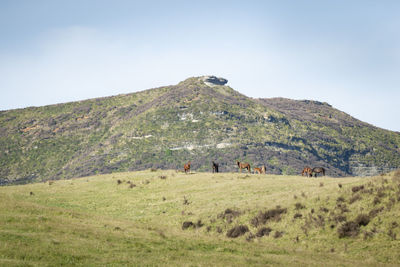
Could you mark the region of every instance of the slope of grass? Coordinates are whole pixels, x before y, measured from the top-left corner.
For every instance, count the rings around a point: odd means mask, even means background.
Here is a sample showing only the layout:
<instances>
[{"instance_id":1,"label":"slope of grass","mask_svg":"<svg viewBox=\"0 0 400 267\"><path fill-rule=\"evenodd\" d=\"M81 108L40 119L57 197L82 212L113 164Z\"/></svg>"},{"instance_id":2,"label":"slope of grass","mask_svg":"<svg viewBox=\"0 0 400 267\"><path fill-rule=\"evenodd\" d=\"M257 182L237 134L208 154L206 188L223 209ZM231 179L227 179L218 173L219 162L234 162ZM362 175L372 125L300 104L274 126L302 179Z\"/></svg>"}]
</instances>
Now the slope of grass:
<instances>
[{"instance_id":1,"label":"slope of grass","mask_svg":"<svg viewBox=\"0 0 400 267\"><path fill-rule=\"evenodd\" d=\"M102 175L75 179L0 188L0 265L14 266L101 265L188 265L192 266L259 265L309 265L313 266L362 265L400 264L400 243L397 238L400 234L400 173L370 178L305 178L301 177L226 173L215 174L205 173L184 174L173 171L142 171ZM236 238L226 237L231 229L240 224L250 230ZM356 228L348 231L343 225L356 222ZM262 228L270 228L270 234L259 237ZM368 217L361 221L360 214ZM182 229L185 222L190 227Z\"/></svg>"}]
</instances>

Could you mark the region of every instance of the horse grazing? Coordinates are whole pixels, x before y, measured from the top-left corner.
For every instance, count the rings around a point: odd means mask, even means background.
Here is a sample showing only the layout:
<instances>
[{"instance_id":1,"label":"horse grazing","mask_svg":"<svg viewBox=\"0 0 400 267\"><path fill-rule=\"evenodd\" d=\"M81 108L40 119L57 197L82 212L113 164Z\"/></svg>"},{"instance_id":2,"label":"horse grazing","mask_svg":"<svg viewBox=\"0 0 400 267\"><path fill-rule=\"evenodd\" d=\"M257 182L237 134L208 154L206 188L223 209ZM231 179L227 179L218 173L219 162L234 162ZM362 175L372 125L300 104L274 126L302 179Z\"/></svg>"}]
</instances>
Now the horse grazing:
<instances>
[{"instance_id":1,"label":"horse grazing","mask_svg":"<svg viewBox=\"0 0 400 267\"><path fill-rule=\"evenodd\" d=\"M301 174L302 176L306 175L308 177L312 177L312 169L309 167L305 167L302 172Z\"/></svg>"},{"instance_id":2,"label":"horse grazing","mask_svg":"<svg viewBox=\"0 0 400 267\"><path fill-rule=\"evenodd\" d=\"M251 172L251 168L249 163L242 163L238 161L236 161L237 164L239 168L239 171L242 172L242 169L247 169L249 173Z\"/></svg>"},{"instance_id":3,"label":"horse grazing","mask_svg":"<svg viewBox=\"0 0 400 267\"><path fill-rule=\"evenodd\" d=\"M254 173L262 174L266 174L266 168L264 164L261 168L254 168Z\"/></svg>"},{"instance_id":4,"label":"horse grazing","mask_svg":"<svg viewBox=\"0 0 400 267\"><path fill-rule=\"evenodd\" d=\"M214 162L213 160L212 162L213 174L214 172L218 173L219 172L219 168L218 170L219 167L219 164Z\"/></svg>"},{"instance_id":5,"label":"horse grazing","mask_svg":"<svg viewBox=\"0 0 400 267\"><path fill-rule=\"evenodd\" d=\"M325 169L322 167L316 167L312 169L312 173L314 173L314 177L317 177L317 173L322 173L323 176L325 176Z\"/></svg>"},{"instance_id":6,"label":"horse grazing","mask_svg":"<svg viewBox=\"0 0 400 267\"><path fill-rule=\"evenodd\" d=\"M191 165L191 161L188 162L188 163L184 165L184 169L185 173L190 172Z\"/></svg>"}]
</instances>

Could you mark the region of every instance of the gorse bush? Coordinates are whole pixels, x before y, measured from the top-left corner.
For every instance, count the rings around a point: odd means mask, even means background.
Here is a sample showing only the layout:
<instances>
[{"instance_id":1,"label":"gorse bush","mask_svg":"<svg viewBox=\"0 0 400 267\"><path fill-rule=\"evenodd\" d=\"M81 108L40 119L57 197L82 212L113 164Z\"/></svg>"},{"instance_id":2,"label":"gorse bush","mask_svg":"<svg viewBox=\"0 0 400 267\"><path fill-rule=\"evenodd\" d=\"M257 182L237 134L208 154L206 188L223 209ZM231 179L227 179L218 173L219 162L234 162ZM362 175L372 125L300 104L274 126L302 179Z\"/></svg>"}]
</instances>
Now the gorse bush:
<instances>
[{"instance_id":1,"label":"gorse bush","mask_svg":"<svg viewBox=\"0 0 400 267\"><path fill-rule=\"evenodd\" d=\"M366 214L360 214L355 218L354 222L360 226L364 226L368 225L368 224L370 221L370 216Z\"/></svg>"},{"instance_id":2,"label":"gorse bush","mask_svg":"<svg viewBox=\"0 0 400 267\"><path fill-rule=\"evenodd\" d=\"M294 214L293 218L295 219L303 217L301 216L303 215L299 213L295 213L297 214Z\"/></svg>"},{"instance_id":3,"label":"gorse bush","mask_svg":"<svg viewBox=\"0 0 400 267\"><path fill-rule=\"evenodd\" d=\"M351 222L346 222L337 229L339 230L337 230L339 238L350 237L355 237L359 234L360 230L360 228L358 224L356 222L350 221Z\"/></svg>"},{"instance_id":4,"label":"gorse bush","mask_svg":"<svg viewBox=\"0 0 400 267\"><path fill-rule=\"evenodd\" d=\"M365 188L364 185L359 185L361 186L356 186L352 187L352 192L355 193L359 191L364 189Z\"/></svg>"},{"instance_id":5,"label":"gorse bush","mask_svg":"<svg viewBox=\"0 0 400 267\"><path fill-rule=\"evenodd\" d=\"M353 204L353 203L362 199L362 197L358 194L354 195L349 199L349 204Z\"/></svg>"},{"instance_id":6,"label":"gorse bush","mask_svg":"<svg viewBox=\"0 0 400 267\"><path fill-rule=\"evenodd\" d=\"M275 207L277 208L268 210L265 212L260 211L257 216L253 217L252 221L251 219L251 224L256 227L264 224L268 221L270 220L273 221L279 221L281 218L282 214L284 214L288 211L287 210L286 208Z\"/></svg>"},{"instance_id":7,"label":"gorse bush","mask_svg":"<svg viewBox=\"0 0 400 267\"><path fill-rule=\"evenodd\" d=\"M263 227L259 229L256 234L257 237L269 236L269 235L272 231L272 229L268 227Z\"/></svg>"},{"instance_id":8,"label":"gorse bush","mask_svg":"<svg viewBox=\"0 0 400 267\"><path fill-rule=\"evenodd\" d=\"M236 238L244 234L249 231L249 228L245 225L239 225L234 227L229 230L228 231L226 236L232 238Z\"/></svg>"}]
</instances>

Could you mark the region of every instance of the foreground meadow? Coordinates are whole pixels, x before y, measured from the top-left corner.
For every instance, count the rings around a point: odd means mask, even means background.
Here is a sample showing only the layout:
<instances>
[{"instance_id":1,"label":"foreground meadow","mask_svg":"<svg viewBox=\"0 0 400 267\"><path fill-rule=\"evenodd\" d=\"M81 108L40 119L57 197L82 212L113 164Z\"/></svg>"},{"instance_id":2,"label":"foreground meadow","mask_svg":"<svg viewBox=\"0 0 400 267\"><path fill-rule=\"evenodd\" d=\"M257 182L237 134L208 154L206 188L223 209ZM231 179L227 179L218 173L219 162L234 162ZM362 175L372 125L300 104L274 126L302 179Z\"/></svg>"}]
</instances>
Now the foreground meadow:
<instances>
[{"instance_id":1,"label":"foreground meadow","mask_svg":"<svg viewBox=\"0 0 400 267\"><path fill-rule=\"evenodd\" d=\"M308 178L296 176L283 176L228 173L197 173L187 174L161 170L121 173L0 188L0 265L6 266L109 265L160 265L197 266L284 265L323 266L352 265L400 265L400 172L377 177L363 178Z\"/></svg>"}]
</instances>

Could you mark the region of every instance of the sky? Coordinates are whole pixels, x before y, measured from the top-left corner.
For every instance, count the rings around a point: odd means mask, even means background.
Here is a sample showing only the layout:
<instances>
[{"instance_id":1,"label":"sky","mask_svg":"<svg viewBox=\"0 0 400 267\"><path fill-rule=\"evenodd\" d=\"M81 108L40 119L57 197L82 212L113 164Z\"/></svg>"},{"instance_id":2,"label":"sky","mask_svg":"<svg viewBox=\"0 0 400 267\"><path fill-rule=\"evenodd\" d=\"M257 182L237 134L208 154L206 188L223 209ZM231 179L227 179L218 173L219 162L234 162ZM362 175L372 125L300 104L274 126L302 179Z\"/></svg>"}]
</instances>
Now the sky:
<instances>
[{"instance_id":1,"label":"sky","mask_svg":"<svg viewBox=\"0 0 400 267\"><path fill-rule=\"evenodd\" d=\"M1 0L0 5L0 110L39 106L134 92L156 87L176 84L192 76L214 75L228 79L228 85L247 96L258 98L282 97L294 99L308 99L326 102L358 119L388 130L400 131L400 1L339 0L335 1L303 0L247 1L161 1L47 0Z\"/></svg>"}]
</instances>

